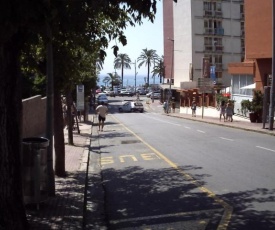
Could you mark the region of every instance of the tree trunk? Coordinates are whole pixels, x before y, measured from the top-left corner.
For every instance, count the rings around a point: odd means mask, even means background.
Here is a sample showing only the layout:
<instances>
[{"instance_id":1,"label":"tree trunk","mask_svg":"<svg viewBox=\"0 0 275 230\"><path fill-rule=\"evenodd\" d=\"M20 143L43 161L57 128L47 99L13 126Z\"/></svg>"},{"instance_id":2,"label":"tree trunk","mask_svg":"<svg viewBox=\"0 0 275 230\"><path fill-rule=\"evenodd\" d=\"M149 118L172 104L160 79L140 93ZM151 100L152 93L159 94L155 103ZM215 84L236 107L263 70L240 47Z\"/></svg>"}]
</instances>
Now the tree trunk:
<instances>
[{"instance_id":1,"label":"tree trunk","mask_svg":"<svg viewBox=\"0 0 275 230\"><path fill-rule=\"evenodd\" d=\"M64 177L66 176L65 169L65 155L64 134L64 127L63 123L64 123L63 117L62 104L60 92L55 87L54 92L54 139L55 159L55 173L57 176Z\"/></svg>"},{"instance_id":2,"label":"tree trunk","mask_svg":"<svg viewBox=\"0 0 275 230\"><path fill-rule=\"evenodd\" d=\"M1 212L0 219L0 229L14 229L19 230L24 229L29 229L23 202L21 171L21 164L22 124L22 107L21 88L20 63L19 65L22 35L18 33L7 42L0 44L0 176L0 208Z\"/></svg>"},{"instance_id":3,"label":"tree trunk","mask_svg":"<svg viewBox=\"0 0 275 230\"><path fill-rule=\"evenodd\" d=\"M73 118L72 113L71 106L73 102L71 94L71 91L70 91L66 93L67 110L68 122L67 126L68 128L68 143L69 145L73 145L73 125L72 127L73 122Z\"/></svg>"},{"instance_id":4,"label":"tree trunk","mask_svg":"<svg viewBox=\"0 0 275 230\"><path fill-rule=\"evenodd\" d=\"M147 82L149 88L149 80L150 68L150 64L148 62L148 67L147 67L148 69Z\"/></svg>"}]
</instances>

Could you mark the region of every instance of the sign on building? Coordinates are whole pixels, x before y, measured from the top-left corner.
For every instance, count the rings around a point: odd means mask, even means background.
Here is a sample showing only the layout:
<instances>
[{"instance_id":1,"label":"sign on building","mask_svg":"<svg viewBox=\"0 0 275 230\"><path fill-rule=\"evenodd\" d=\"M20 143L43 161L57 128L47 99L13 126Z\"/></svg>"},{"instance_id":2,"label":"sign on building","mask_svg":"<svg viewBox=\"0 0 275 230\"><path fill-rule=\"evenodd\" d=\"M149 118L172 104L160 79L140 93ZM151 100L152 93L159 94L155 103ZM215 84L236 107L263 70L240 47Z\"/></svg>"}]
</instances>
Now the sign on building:
<instances>
[{"instance_id":1,"label":"sign on building","mask_svg":"<svg viewBox=\"0 0 275 230\"><path fill-rule=\"evenodd\" d=\"M215 84L217 83L216 80L216 66L210 66L210 77L214 85Z\"/></svg>"},{"instance_id":2,"label":"sign on building","mask_svg":"<svg viewBox=\"0 0 275 230\"><path fill-rule=\"evenodd\" d=\"M210 78L210 62L208 57L203 57L202 60L202 78Z\"/></svg>"},{"instance_id":3,"label":"sign on building","mask_svg":"<svg viewBox=\"0 0 275 230\"><path fill-rule=\"evenodd\" d=\"M84 85L77 85L77 102L76 104L77 110L82 111L84 110L84 105L85 107L84 102Z\"/></svg>"},{"instance_id":4,"label":"sign on building","mask_svg":"<svg viewBox=\"0 0 275 230\"><path fill-rule=\"evenodd\" d=\"M200 90L201 91L211 91L212 89L213 84L211 79L209 78L198 78L198 87Z\"/></svg>"}]
</instances>

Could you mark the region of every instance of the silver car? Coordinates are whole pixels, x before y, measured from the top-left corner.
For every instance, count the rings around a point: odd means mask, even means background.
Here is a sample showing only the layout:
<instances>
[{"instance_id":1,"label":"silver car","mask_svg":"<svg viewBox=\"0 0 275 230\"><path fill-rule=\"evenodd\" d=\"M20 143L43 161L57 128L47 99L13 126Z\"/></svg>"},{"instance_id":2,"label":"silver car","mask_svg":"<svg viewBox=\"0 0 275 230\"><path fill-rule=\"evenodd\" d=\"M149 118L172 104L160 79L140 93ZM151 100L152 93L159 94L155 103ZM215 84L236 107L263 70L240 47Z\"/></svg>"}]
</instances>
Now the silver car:
<instances>
[{"instance_id":1,"label":"silver car","mask_svg":"<svg viewBox=\"0 0 275 230\"><path fill-rule=\"evenodd\" d=\"M104 93L99 93L97 99L97 103L100 104L105 103L103 104L108 105L108 101L109 103L107 95Z\"/></svg>"}]
</instances>

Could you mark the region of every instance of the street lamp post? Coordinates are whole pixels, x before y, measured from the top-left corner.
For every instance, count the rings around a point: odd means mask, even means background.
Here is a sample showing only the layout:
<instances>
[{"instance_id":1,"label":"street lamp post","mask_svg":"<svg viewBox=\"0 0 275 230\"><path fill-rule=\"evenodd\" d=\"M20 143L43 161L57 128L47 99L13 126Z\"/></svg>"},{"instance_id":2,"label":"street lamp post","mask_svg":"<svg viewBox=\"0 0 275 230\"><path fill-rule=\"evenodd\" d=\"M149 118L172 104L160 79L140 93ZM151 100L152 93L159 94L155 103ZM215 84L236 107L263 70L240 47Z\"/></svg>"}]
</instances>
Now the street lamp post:
<instances>
[{"instance_id":1,"label":"street lamp post","mask_svg":"<svg viewBox=\"0 0 275 230\"><path fill-rule=\"evenodd\" d=\"M137 74L136 69L136 59L134 63L130 63L133 64L135 65L135 94L136 92L136 78Z\"/></svg>"},{"instance_id":2,"label":"street lamp post","mask_svg":"<svg viewBox=\"0 0 275 230\"><path fill-rule=\"evenodd\" d=\"M171 84L173 75L174 63L174 39L168 38L168 40L172 41L172 58L171 69L171 73L169 83L169 92L168 99L167 112L166 110L167 114L169 112L169 108L172 94L171 89Z\"/></svg>"}]
</instances>

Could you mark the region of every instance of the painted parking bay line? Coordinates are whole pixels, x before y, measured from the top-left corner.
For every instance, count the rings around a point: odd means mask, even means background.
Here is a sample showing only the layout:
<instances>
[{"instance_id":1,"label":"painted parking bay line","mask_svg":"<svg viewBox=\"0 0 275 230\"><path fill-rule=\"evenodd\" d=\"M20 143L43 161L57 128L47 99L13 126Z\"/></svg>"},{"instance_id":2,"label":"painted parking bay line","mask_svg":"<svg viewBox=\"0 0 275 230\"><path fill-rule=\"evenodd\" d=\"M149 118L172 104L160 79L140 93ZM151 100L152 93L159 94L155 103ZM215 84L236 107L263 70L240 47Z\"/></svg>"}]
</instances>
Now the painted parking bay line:
<instances>
[{"instance_id":1,"label":"painted parking bay line","mask_svg":"<svg viewBox=\"0 0 275 230\"><path fill-rule=\"evenodd\" d=\"M116 120L128 131L132 134L143 143L150 149L155 153L162 159L181 174L192 183L200 190L205 193L210 197L212 197L214 201L218 203L224 208L224 212L220 222L218 226L217 230L226 230L230 222L232 215L233 211L233 207L231 206L223 200L221 198L217 197L215 193L203 186L201 186L199 182L190 175L180 168L173 162L156 149L149 144L145 141L139 136L127 127L122 123L115 117L113 116L115 120Z\"/></svg>"},{"instance_id":2,"label":"painted parking bay line","mask_svg":"<svg viewBox=\"0 0 275 230\"><path fill-rule=\"evenodd\" d=\"M118 162L120 163L131 162L136 162L140 160L146 161L159 160L160 158L159 156L154 153L140 153L142 154L136 155L130 154L114 156L101 157L101 164L104 165L113 164Z\"/></svg>"}]
</instances>

